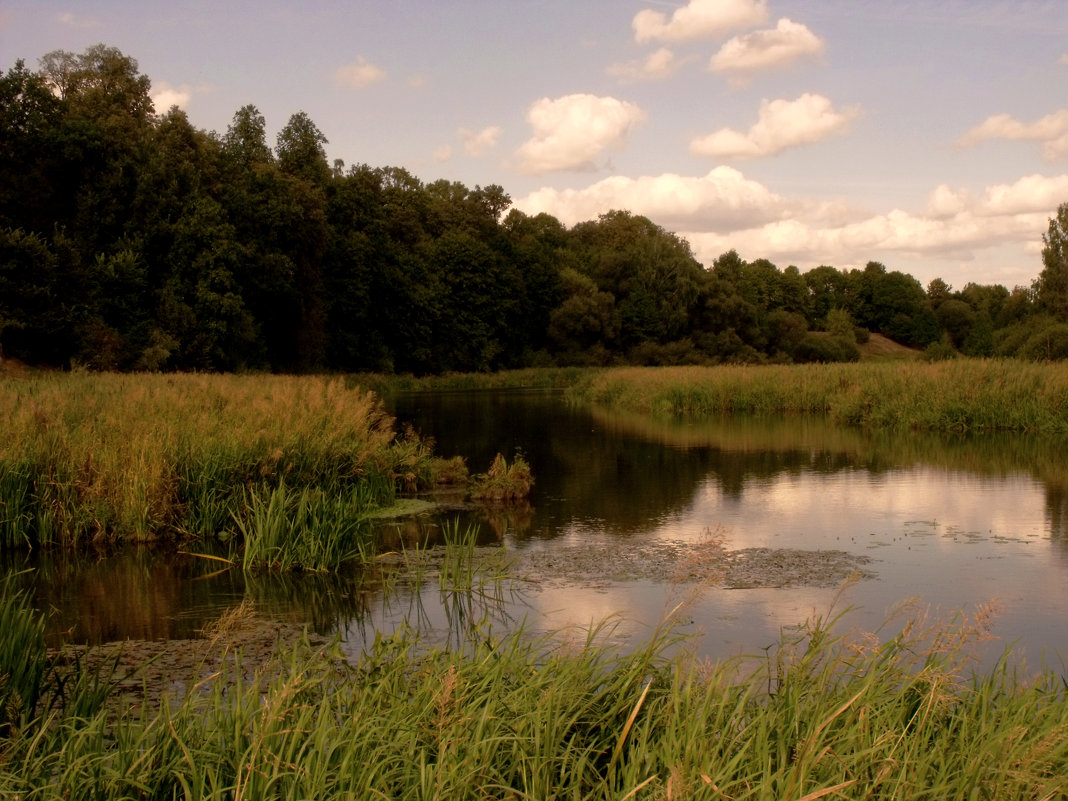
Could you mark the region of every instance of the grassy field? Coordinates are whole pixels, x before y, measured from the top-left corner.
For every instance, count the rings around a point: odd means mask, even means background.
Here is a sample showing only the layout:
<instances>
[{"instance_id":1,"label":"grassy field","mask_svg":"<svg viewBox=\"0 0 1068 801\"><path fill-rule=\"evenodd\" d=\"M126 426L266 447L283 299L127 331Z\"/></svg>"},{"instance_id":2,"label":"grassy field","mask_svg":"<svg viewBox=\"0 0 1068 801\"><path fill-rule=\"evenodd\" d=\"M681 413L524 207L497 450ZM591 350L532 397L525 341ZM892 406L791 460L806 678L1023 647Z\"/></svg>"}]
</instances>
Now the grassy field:
<instances>
[{"instance_id":1,"label":"grassy field","mask_svg":"<svg viewBox=\"0 0 1068 801\"><path fill-rule=\"evenodd\" d=\"M839 425L875 428L965 432L1002 430L1049 434L1068 434L1068 364L1039 364L1016 361L962 359L936 363L905 361L793 366L738 366L659 368L618 368L588 375L570 390L574 399L611 408L695 419L727 414L783 415L809 414L826 416Z\"/></svg>"},{"instance_id":2,"label":"grassy field","mask_svg":"<svg viewBox=\"0 0 1068 801\"><path fill-rule=\"evenodd\" d=\"M605 628L535 637L518 632L502 638L480 628L459 647L427 650L406 631L379 639L364 659L350 665L336 650L299 643L284 646L251 678L243 677L239 654L182 693L148 706L112 703L108 671L75 674L53 664L43 647L41 618L5 586L0 609L0 797L15 799L504 799L731 799L813 801L817 799L1056 799L1068 797L1068 706L1063 679L1047 672L1024 678L1004 665L979 679L968 674L970 648L987 635L988 610L933 626L911 617L888 639L836 633L836 621L815 620L764 657L711 664L693 659L668 620L648 641L627 652L611 646Z\"/></svg>"}]
</instances>

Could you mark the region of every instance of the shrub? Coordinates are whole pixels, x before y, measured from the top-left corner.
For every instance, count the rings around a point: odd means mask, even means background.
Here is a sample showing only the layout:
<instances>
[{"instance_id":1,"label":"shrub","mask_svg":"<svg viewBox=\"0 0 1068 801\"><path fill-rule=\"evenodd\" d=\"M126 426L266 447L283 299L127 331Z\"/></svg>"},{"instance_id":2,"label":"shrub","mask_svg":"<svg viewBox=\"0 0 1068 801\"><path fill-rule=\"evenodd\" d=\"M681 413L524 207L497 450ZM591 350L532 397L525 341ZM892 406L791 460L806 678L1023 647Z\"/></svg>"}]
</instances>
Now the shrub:
<instances>
[{"instance_id":1,"label":"shrub","mask_svg":"<svg viewBox=\"0 0 1068 801\"><path fill-rule=\"evenodd\" d=\"M928 362L933 362L944 361L956 358L958 354L949 340L947 336L938 342L928 345L923 352L922 358Z\"/></svg>"},{"instance_id":2,"label":"shrub","mask_svg":"<svg viewBox=\"0 0 1068 801\"><path fill-rule=\"evenodd\" d=\"M795 360L799 362L818 362L822 363L839 362L855 362L860 360L860 353L855 342L848 337L815 333L808 333L801 342L794 353Z\"/></svg>"},{"instance_id":3,"label":"shrub","mask_svg":"<svg viewBox=\"0 0 1068 801\"><path fill-rule=\"evenodd\" d=\"M478 500L495 501L513 501L526 498L529 494L534 482L530 466L523 457L521 453L517 453L512 463L508 464L502 454L498 452L488 472L474 477L471 492L471 497Z\"/></svg>"},{"instance_id":4,"label":"shrub","mask_svg":"<svg viewBox=\"0 0 1068 801\"><path fill-rule=\"evenodd\" d=\"M1058 323L1049 326L1030 336L1021 347L1018 354L1020 357L1035 361L1054 361L1068 358L1068 324Z\"/></svg>"}]
</instances>

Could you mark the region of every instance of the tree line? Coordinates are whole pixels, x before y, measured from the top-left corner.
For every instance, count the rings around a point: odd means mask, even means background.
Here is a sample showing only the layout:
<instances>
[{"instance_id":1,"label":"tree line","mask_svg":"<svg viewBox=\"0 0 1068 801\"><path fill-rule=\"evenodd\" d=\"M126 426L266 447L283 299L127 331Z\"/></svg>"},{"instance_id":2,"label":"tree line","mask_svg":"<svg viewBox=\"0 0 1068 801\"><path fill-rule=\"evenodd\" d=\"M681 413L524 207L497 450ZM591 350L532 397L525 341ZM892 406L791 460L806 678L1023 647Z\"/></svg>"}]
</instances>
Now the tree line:
<instances>
[{"instance_id":1,"label":"tree line","mask_svg":"<svg viewBox=\"0 0 1068 801\"><path fill-rule=\"evenodd\" d=\"M827 361L856 359L858 342L874 331L938 357L960 354L1068 358L1068 206L1062 206L1044 238L1042 274L1028 287L967 285L957 292L937 278L925 288L914 278L875 262L851 271L822 266L806 272L725 252L707 268L695 259L687 242L643 217L618 209L568 228L549 214L527 215L513 207L502 186L470 187L444 180L426 183L402 168L327 163L326 138L305 112L294 113L270 147L263 115L252 104L237 110L225 134L198 130L177 106L157 115L136 60L111 47L99 44L79 54L55 50L33 72L21 60L0 77L0 354L30 363L107 370L231 370L436 372L491 370L543 365Z\"/></svg>"}]
</instances>

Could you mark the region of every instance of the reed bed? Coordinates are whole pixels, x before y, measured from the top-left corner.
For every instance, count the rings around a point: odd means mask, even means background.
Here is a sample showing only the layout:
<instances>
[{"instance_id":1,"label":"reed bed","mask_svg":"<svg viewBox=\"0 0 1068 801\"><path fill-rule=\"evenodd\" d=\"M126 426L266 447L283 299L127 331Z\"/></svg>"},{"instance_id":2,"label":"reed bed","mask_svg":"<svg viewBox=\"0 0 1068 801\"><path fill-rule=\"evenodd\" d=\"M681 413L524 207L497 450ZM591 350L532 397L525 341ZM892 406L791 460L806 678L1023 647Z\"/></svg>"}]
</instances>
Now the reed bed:
<instances>
[{"instance_id":1,"label":"reed bed","mask_svg":"<svg viewBox=\"0 0 1068 801\"><path fill-rule=\"evenodd\" d=\"M0 379L0 407L4 414L0 439L0 547L82 543L90 541L142 541L164 536L211 537L230 530L250 488L288 486L297 491L315 487L330 492L359 488L367 505L388 505L398 489L412 489L431 481L435 462L428 448L412 435L396 436L392 420L372 393L328 378L268 376L34 374Z\"/></svg>"},{"instance_id":2,"label":"reed bed","mask_svg":"<svg viewBox=\"0 0 1068 801\"><path fill-rule=\"evenodd\" d=\"M1068 704L1064 679L1047 672L1024 678L1002 663L985 677L969 674L971 644L987 632L984 610L974 616L927 627L914 618L887 640L837 634L841 621L816 619L760 660L707 664L691 657L669 621L645 642L625 651L609 644L610 627L535 637L519 631L501 639L477 628L459 647L427 649L409 631L379 639L362 659L351 665L332 647L314 648L306 642L280 649L274 661L248 681L237 663L234 676L214 674L184 696L138 712L72 701L0 731L0 797L26 799L354 799L793 799L1054 799L1068 796ZM18 598L0 608L3 618L30 614ZM5 670L13 651L0 653Z\"/></svg>"},{"instance_id":3,"label":"reed bed","mask_svg":"<svg viewBox=\"0 0 1068 801\"><path fill-rule=\"evenodd\" d=\"M370 373L353 374L347 379L350 384L361 386L382 395L404 392L439 391L461 391L491 389L565 389L598 372L601 368L569 367L544 367L507 370L490 373L446 373L438 375L414 376L409 374L393 375Z\"/></svg>"},{"instance_id":4,"label":"reed bed","mask_svg":"<svg viewBox=\"0 0 1068 801\"><path fill-rule=\"evenodd\" d=\"M936 363L907 362L786 366L739 366L613 369L590 375L570 390L575 399L609 407L662 415L698 418L727 414L824 414L837 424L862 427L963 432L1004 430L1048 434L1068 433L1068 365L1061 363L1037 364L1006 360L958 360Z\"/></svg>"}]
</instances>

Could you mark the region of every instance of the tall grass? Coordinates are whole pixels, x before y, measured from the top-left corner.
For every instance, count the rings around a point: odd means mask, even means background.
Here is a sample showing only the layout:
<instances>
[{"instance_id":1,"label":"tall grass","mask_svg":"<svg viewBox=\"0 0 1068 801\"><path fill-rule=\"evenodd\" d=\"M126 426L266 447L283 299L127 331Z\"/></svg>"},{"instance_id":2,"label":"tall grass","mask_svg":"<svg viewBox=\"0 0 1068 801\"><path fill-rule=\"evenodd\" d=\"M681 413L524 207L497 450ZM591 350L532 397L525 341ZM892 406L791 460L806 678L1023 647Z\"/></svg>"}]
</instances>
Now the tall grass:
<instances>
[{"instance_id":1,"label":"tall grass","mask_svg":"<svg viewBox=\"0 0 1068 801\"><path fill-rule=\"evenodd\" d=\"M317 571L334 570L344 563L358 558L366 561L373 549L372 535L366 514L374 508L374 500L366 498L370 490L330 491L314 489L291 490L283 483L277 486L247 489L241 513L234 513L234 522L243 542L242 565L246 572L260 568L276 571L303 569Z\"/></svg>"},{"instance_id":2,"label":"tall grass","mask_svg":"<svg viewBox=\"0 0 1068 801\"><path fill-rule=\"evenodd\" d=\"M15 576L10 574L0 581L0 737L9 736L35 714L40 697L46 671L45 658L45 625L43 617L37 615L29 605L26 593L15 588Z\"/></svg>"},{"instance_id":3,"label":"tall grass","mask_svg":"<svg viewBox=\"0 0 1068 801\"><path fill-rule=\"evenodd\" d=\"M1024 679L1003 663L987 676L969 675L969 642L983 631L983 621L963 620L928 628L908 624L889 640L835 634L835 622L816 619L793 639L786 638L765 660L705 664L687 655L670 624L628 652L608 645L604 628L535 638L524 634L470 638L462 647L427 650L407 631L379 640L359 662L349 666L333 649L313 649L305 643L282 649L271 667L250 681L225 675L209 680L210 693L193 692L146 716L101 712L82 717L60 714L7 734L0 750L0 797L41 799L183 798L598 799L971 799L1055 799L1068 795L1068 708L1063 680L1048 672Z\"/></svg>"},{"instance_id":4,"label":"tall grass","mask_svg":"<svg viewBox=\"0 0 1068 801\"><path fill-rule=\"evenodd\" d=\"M402 392L427 391L449 391L495 389L564 389L597 372L600 368L560 367L556 368L529 368L488 373L451 373L424 376L375 374L369 373L351 375L347 380L351 383L384 395Z\"/></svg>"},{"instance_id":5,"label":"tall grass","mask_svg":"<svg viewBox=\"0 0 1068 801\"><path fill-rule=\"evenodd\" d=\"M413 436L396 436L392 421L373 394L329 378L262 376L32 374L0 379L0 534L0 547L124 540L141 541L168 535L211 537L228 528L249 487L286 485L294 489L360 486L367 501L387 505L398 489L413 489L429 481L434 469L432 453Z\"/></svg>"},{"instance_id":6,"label":"tall grass","mask_svg":"<svg viewBox=\"0 0 1068 801\"><path fill-rule=\"evenodd\" d=\"M661 368L623 368L595 373L570 390L576 399L627 410L695 418L734 413L774 415L793 413L826 415L841 425L883 428L966 432L999 430L1059 434L1068 433L1068 365L965 359L931 364L915 362L781 366L740 366Z\"/></svg>"}]
</instances>

